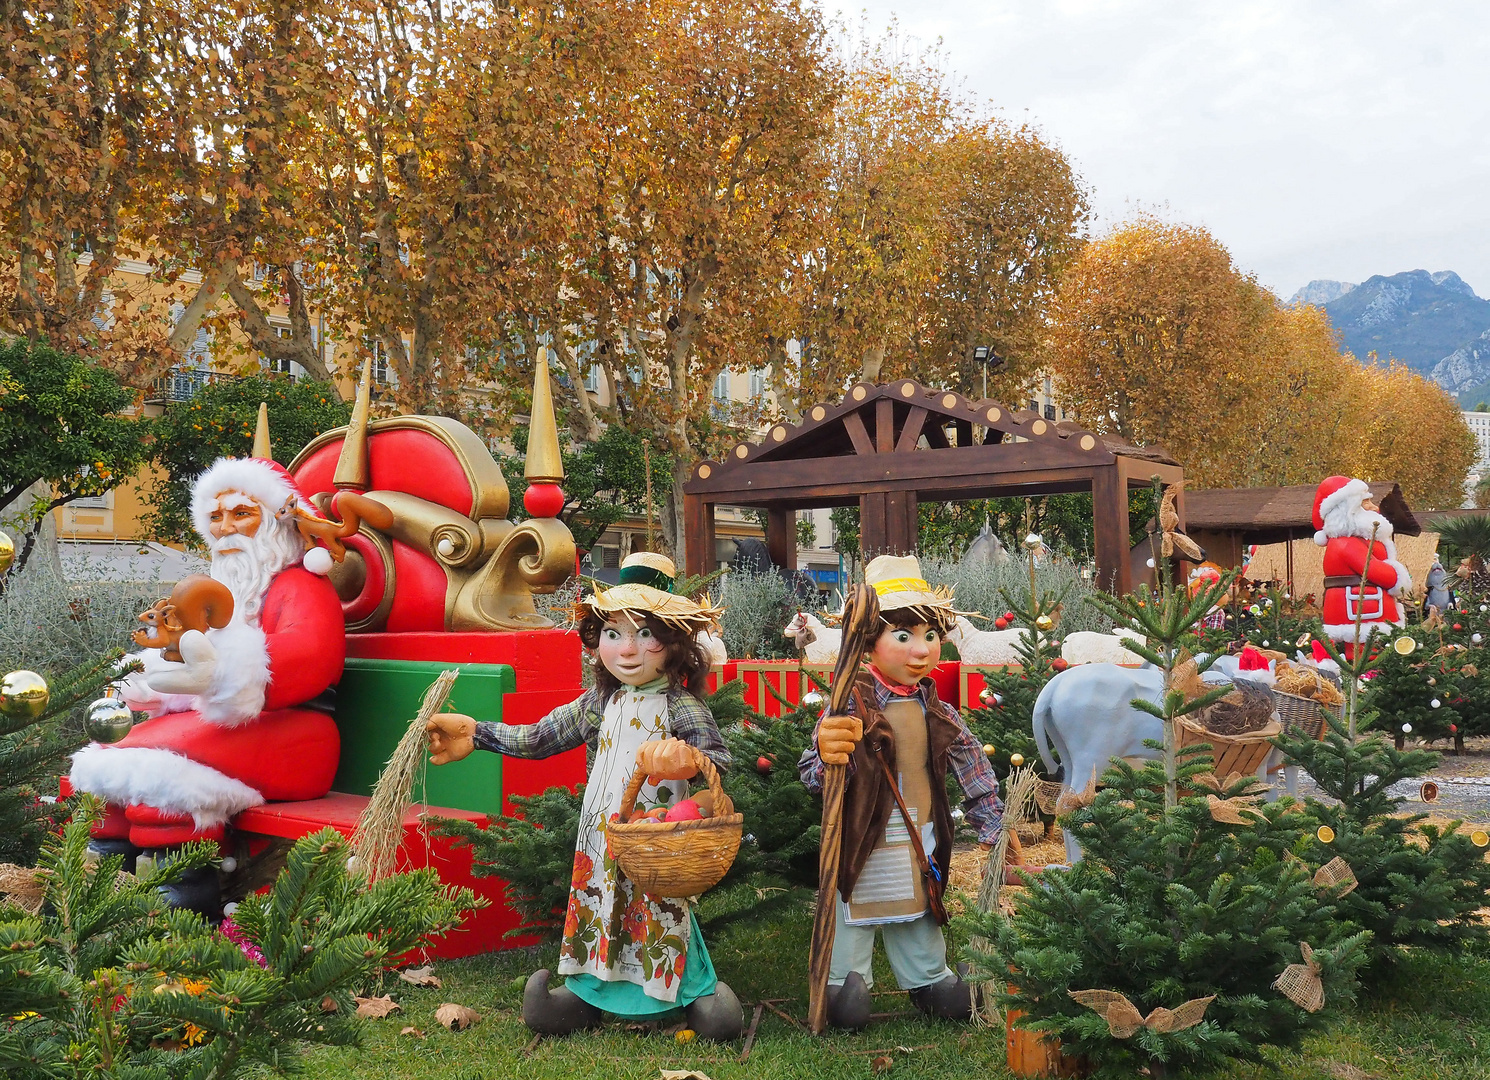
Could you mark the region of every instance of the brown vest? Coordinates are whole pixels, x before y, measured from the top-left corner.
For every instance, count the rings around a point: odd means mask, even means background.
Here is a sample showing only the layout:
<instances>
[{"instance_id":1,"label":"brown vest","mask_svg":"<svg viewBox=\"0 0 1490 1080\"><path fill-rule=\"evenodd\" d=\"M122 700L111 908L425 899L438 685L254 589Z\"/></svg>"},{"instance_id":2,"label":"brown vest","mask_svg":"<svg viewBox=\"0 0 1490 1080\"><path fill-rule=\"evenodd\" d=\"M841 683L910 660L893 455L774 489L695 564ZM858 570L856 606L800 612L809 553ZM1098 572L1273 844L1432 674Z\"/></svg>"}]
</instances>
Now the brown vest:
<instances>
[{"instance_id":1,"label":"brown vest","mask_svg":"<svg viewBox=\"0 0 1490 1080\"><path fill-rule=\"evenodd\" d=\"M854 713L863 722L864 736L852 752L853 768L844 796L839 881L840 894L846 902L850 899L860 871L872 851L882 839L895 804L877 755L883 756L892 775L898 774L892 731L876 701L874 675L862 670L856 677L853 689ZM949 869L954 829L945 787L949 750L959 733L959 724L947 716L947 707L940 702L930 678L921 681L925 702L932 810L937 846L927 855L946 881Z\"/></svg>"}]
</instances>

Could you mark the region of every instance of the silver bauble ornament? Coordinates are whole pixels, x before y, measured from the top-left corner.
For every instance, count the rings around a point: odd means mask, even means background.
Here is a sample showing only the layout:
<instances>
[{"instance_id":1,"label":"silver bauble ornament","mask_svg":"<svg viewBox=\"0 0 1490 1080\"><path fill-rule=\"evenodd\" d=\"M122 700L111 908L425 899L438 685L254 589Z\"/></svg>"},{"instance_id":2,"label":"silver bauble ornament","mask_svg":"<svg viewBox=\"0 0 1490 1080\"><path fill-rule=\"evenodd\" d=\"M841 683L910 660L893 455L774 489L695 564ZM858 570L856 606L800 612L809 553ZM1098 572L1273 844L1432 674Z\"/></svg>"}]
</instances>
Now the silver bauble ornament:
<instances>
[{"instance_id":1,"label":"silver bauble ornament","mask_svg":"<svg viewBox=\"0 0 1490 1080\"><path fill-rule=\"evenodd\" d=\"M0 713L14 719L39 719L45 712L49 702L49 689L45 680L37 673L27 670L16 670L6 674L0 682Z\"/></svg>"},{"instance_id":2,"label":"silver bauble ornament","mask_svg":"<svg viewBox=\"0 0 1490 1080\"><path fill-rule=\"evenodd\" d=\"M813 708L821 707L825 700L822 694L815 690L811 690L801 696L801 704L806 707Z\"/></svg>"},{"instance_id":3,"label":"silver bauble ornament","mask_svg":"<svg viewBox=\"0 0 1490 1080\"><path fill-rule=\"evenodd\" d=\"M1042 538L1036 533L1032 532L1024 538L1023 545L1026 550L1034 551L1040 548L1043 543Z\"/></svg>"},{"instance_id":4,"label":"silver bauble ornament","mask_svg":"<svg viewBox=\"0 0 1490 1080\"><path fill-rule=\"evenodd\" d=\"M106 697L91 702L87 708L84 721L84 730L88 737L96 743L111 744L120 741L131 731L134 721L133 713L121 699Z\"/></svg>"}]
</instances>

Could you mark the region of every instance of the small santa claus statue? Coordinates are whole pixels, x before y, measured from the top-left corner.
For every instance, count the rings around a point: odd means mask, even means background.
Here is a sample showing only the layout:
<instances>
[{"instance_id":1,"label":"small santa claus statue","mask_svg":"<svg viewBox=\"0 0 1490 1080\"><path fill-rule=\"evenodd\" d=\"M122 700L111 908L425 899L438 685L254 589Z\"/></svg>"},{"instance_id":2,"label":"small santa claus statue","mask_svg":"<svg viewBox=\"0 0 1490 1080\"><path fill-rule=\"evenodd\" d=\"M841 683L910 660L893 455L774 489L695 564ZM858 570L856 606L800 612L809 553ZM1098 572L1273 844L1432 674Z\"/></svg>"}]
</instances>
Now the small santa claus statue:
<instances>
[{"instance_id":1,"label":"small santa claus statue","mask_svg":"<svg viewBox=\"0 0 1490 1080\"><path fill-rule=\"evenodd\" d=\"M221 629L189 630L179 640L180 661L166 660L158 648L137 654L145 668L121 684L126 704L150 715L117 744L86 746L72 758L71 787L106 799L107 813L94 830L95 849L127 856L195 840L221 840L226 822L244 809L269 801L320 798L329 790L339 759L339 733L328 711L306 706L340 679L346 654L342 604L325 575L332 561L325 548L308 548L295 524L297 510L315 514L283 466L264 458L227 458L218 460L193 485L192 522L210 550L210 576L228 587L233 599L232 619Z\"/></svg>"},{"instance_id":2,"label":"small santa claus statue","mask_svg":"<svg viewBox=\"0 0 1490 1080\"><path fill-rule=\"evenodd\" d=\"M1342 651L1350 659L1358 635L1363 644L1375 633L1387 633L1406 622L1402 601L1412 589L1411 575L1396 557L1392 526L1372 501L1365 481L1335 475L1320 483L1315 497L1313 519L1316 543L1324 547L1323 568L1324 578L1323 619L1325 635L1342 644Z\"/></svg>"}]
</instances>

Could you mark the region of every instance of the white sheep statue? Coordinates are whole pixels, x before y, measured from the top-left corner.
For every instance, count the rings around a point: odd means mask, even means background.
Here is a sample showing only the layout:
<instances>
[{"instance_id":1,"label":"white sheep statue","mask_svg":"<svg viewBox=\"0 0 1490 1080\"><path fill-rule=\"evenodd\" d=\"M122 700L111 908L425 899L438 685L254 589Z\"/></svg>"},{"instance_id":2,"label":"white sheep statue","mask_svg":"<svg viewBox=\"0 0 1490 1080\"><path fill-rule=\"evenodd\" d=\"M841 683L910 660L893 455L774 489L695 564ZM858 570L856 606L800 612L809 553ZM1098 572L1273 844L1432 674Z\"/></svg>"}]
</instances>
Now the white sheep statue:
<instances>
[{"instance_id":1,"label":"white sheep statue","mask_svg":"<svg viewBox=\"0 0 1490 1080\"><path fill-rule=\"evenodd\" d=\"M729 660L728 651L721 636L705 629L698 632L695 636L696 641L701 645L710 659L711 664L716 666L726 664Z\"/></svg>"},{"instance_id":2,"label":"white sheep statue","mask_svg":"<svg viewBox=\"0 0 1490 1080\"><path fill-rule=\"evenodd\" d=\"M978 630L965 616L957 616L954 627L947 633L947 639L955 645L963 664L998 665L1020 664L1022 660L1017 649L1021 637L1025 632L1021 629L1012 629L985 631Z\"/></svg>"},{"instance_id":3,"label":"white sheep statue","mask_svg":"<svg viewBox=\"0 0 1490 1080\"><path fill-rule=\"evenodd\" d=\"M1111 634L1086 631L1074 631L1067 635L1062 643L1061 656L1072 666L1090 663L1112 663L1124 665L1135 665L1144 663L1144 659L1123 646L1122 641L1126 638L1146 645L1146 638L1126 628L1116 628Z\"/></svg>"},{"instance_id":4,"label":"white sheep statue","mask_svg":"<svg viewBox=\"0 0 1490 1080\"><path fill-rule=\"evenodd\" d=\"M815 616L806 612L798 612L783 630L783 636L793 641L796 648L803 652L805 662L810 665L831 667L836 664L840 649L842 634L841 629L827 627Z\"/></svg>"}]
</instances>

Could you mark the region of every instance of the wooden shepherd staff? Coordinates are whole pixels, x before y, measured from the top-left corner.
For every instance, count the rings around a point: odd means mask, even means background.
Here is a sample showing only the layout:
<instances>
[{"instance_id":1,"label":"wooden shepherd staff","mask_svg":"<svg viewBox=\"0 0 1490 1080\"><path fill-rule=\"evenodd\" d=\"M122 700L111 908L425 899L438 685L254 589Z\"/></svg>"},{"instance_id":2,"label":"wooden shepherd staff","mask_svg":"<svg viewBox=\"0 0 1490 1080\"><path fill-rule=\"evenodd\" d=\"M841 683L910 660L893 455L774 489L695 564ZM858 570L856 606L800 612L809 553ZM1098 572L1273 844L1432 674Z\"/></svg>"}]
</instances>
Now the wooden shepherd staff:
<instances>
[{"instance_id":1,"label":"wooden shepherd staff","mask_svg":"<svg viewBox=\"0 0 1490 1080\"><path fill-rule=\"evenodd\" d=\"M847 766L825 764L822 789L823 803L820 843L819 882L809 964L809 1030L820 1035L826 1027L828 978L834 941L839 868L842 838L842 805L847 779ZM878 596L867 584L854 586L847 595L842 622L842 637L831 689L828 715L846 715L853 685L862 659L877 638L880 627Z\"/></svg>"}]
</instances>

